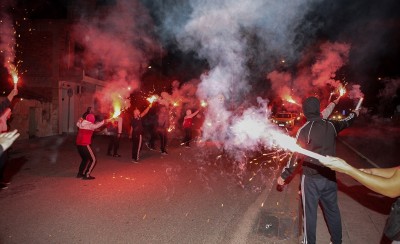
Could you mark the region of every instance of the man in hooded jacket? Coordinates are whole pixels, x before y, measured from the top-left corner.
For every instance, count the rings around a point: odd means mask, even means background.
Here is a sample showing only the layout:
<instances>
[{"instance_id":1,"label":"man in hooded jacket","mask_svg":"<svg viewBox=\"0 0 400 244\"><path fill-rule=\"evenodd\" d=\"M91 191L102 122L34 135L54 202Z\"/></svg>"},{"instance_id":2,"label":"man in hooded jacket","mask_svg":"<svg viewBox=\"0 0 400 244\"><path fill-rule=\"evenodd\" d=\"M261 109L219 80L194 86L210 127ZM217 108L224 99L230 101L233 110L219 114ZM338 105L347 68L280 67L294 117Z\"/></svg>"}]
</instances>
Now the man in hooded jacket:
<instances>
[{"instance_id":1,"label":"man in hooded jacket","mask_svg":"<svg viewBox=\"0 0 400 244\"><path fill-rule=\"evenodd\" d=\"M319 200L321 202L331 237L332 244L342 243L342 231L340 211L337 202L337 189L336 176L334 171L324 166L316 159L298 154L294 152L290 157L288 163L283 169L281 175L278 179L278 184L283 185L288 178L292 175L297 167L299 162L302 161L302 169L301 188L303 207L303 223L304 232L303 243L308 244L314 244L316 241L316 233L317 211ZM302 147L306 149L322 155L335 156L337 134L342 130L350 126L358 114L358 111L351 112L347 118L339 121L332 121L321 118L320 110L320 101L315 97L309 97L303 103L302 108L307 121L298 131L296 138L298 144Z\"/></svg>"},{"instance_id":2,"label":"man in hooded jacket","mask_svg":"<svg viewBox=\"0 0 400 244\"><path fill-rule=\"evenodd\" d=\"M78 151L82 160L79 167L77 178L81 178L84 180L92 180L96 178L91 174L97 162L95 154L91 147L92 137L94 130L102 126L104 123L109 121L108 119L100 122L95 123L95 118L94 114L88 113L85 118L80 118L76 124L78 128L78 133L76 139L76 143Z\"/></svg>"}]
</instances>

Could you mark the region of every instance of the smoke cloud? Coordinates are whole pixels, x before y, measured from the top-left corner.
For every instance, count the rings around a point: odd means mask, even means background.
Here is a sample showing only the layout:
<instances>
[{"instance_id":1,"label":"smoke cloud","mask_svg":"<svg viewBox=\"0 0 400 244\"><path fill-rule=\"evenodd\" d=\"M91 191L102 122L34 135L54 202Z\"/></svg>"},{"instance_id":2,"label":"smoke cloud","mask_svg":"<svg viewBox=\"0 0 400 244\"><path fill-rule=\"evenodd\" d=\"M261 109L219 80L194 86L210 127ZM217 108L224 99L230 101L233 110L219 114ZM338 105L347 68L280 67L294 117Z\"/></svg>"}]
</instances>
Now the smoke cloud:
<instances>
[{"instance_id":1,"label":"smoke cloud","mask_svg":"<svg viewBox=\"0 0 400 244\"><path fill-rule=\"evenodd\" d=\"M3 56L4 60L4 66L8 71L10 75L13 70L12 66L16 66L15 61L16 54L15 47L16 49L15 29L13 25L13 21L12 17L5 11L13 6L13 1L2 1L1 5L0 20L0 51Z\"/></svg>"},{"instance_id":2,"label":"smoke cloud","mask_svg":"<svg viewBox=\"0 0 400 244\"><path fill-rule=\"evenodd\" d=\"M193 1L181 6L185 9L178 9L176 4L171 9L164 5L158 9L169 14L162 27L168 33L164 37L176 42L183 51L195 51L201 58L206 59L210 67L209 71L201 76L197 92L198 97L207 101L208 105L202 130L204 139L209 139L221 142L225 149L248 148L254 149L258 146L270 144L270 140L264 135L269 135L268 130L276 129L266 120L269 115L268 100L251 96L252 86L250 78L252 70L248 67L255 56L250 51L255 40L264 52L257 53L259 58L268 62L264 67L271 69L282 57L289 61L297 60L301 53L297 51L301 42L296 35L296 28L307 13L312 3L320 1L240 1L228 0L220 1ZM348 47L344 44L328 44L321 47L321 58L314 68L308 72L308 77L314 76L312 80L307 79L308 87L312 86L311 80L318 84L328 81L335 84L332 75L346 60L348 53ZM290 73L271 71L267 76L273 80L271 87L278 92L287 93L291 90L289 81L301 82L304 77L298 76L294 81ZM165 13L159 16L167 16Z\"/></svg>"},{"instance_id":3,"label":"smoke cloud","mask_svg":"<svg viewBox=\"0 0 400 244\"><path fill-rule=\"evenodd\" d=\"M109 109L109 106L114 102L119 101L120 104L125 104L127 99L132 91L137 90L140 86L140 82L139 78L146 68L150 59L162 50L153 35L153 24L146 9L137 1L119 0L112 6L108 6L95 12L83 12L81 19L73 28L73 36L83 47L83 51L82 58L84 62L83 66L92 73L90 75L94 78L104 80L108 83L103 90L96 95L98 99L105 109ZM98 67L98 74L93 72Z\"/></svg>"}]
</instances>

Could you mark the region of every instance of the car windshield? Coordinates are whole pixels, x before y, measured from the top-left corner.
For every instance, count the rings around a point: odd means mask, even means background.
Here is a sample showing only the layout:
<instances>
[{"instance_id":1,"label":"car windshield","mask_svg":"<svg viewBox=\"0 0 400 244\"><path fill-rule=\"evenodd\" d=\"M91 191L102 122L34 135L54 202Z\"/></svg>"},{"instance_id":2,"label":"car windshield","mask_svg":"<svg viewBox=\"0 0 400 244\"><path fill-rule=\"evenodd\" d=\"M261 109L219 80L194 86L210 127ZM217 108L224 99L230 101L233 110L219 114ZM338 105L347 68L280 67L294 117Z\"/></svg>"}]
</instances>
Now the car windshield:
<instances>
[{"instance_id":1,"label":"car windshield","mask_svg":"<svg viewBox=\"0 0 400 244\"><path fill-rule=\"evenodd\" d=\"M291 114L278 114L277 113L276 118L291 118Z\"/></svg>"}]
</instances>

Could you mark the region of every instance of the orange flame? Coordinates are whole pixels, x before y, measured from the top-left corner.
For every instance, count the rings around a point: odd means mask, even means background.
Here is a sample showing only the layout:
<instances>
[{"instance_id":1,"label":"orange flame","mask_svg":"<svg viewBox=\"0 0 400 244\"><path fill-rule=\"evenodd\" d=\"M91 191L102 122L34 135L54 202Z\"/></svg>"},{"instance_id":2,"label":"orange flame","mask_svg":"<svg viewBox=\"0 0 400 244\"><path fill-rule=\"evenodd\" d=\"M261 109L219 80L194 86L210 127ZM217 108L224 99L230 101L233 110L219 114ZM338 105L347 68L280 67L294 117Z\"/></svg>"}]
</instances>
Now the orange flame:
<instances>
[{"instance_id":1,"label":"orange flame","mask_svg":"<svg viewBox=\"0 0 400 244\"><path fill-rule=\"evenodd\" d=\"M290 103L294 104L298 104L297 103L290 95L286 95L285 97L284 95L284 100L285 100Z\"/></svg>"},{"instance_id":2,"label":"orange flame","mask_svg":"<svg viewBox=\"0 0 400 244\"><path fill-rule=\"evenodd\" d=\"M16 67L12 64L10 64L10 68L9 71L11 76L13 80L14 85L14 89L16 89L17 88L17 84L19 79L18 75L18 71Z\"/></svg>"},{"instance_id":3,"label":"orange flame","mask_svg":"<svg viewBox=\"0 0 400 244\"><path fill-rule=\"evenodd\" d=\"M342 85L339 89L339 93L341 97L342 96L346 93L346 88L343 86Z\"/></svg>"},{"instance_id":4,"label":"orange flame","mask_svg":"<svg viewBox=\"0 0 400 244\"><path fill-rule=\"evenodd\" d=\"M114 112L112 116L112 118L118 118L116 117L120 116L121 112L121 106L118 102L114 102L113 106L114 110Z\"/></svg>"}]
</instances>

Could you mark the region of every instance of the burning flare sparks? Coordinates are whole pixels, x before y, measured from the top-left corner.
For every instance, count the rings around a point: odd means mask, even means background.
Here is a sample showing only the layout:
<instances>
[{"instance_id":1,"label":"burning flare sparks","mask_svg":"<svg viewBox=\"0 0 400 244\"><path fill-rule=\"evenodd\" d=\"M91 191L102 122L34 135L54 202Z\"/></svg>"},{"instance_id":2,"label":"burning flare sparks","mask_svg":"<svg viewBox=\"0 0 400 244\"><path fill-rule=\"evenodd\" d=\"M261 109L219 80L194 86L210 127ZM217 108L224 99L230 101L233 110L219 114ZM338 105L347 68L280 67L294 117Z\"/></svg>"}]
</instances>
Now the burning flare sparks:
<instances>
[{"instance_id":1,"label":"burning flare sparks","mask_svg":"<svg viewBox=\"0 0 400 244\"><path fill-rule=\"evenodd\" d=\"M305 149L301 147L297 144L296 143L295 139L287 135L278 133L273 133L272 136L277 145L282 148L308 156L316 159L320 161L326 160L326 156L321 155Z\"/></svg>"},{"instance_id":2,"label":"burning flare sparks","mask_svg":"<svg viewBox=\"0 0 400 244\"><path fill-rule=\"evenodd\" d=\"M118 118L116 117L120 116L121 112L121 108L120 104L115 102L113 108L114 106L114 112L112 116L112 118Z\"/></svg>"},{"instance_id":3,"label":"burning flare sparks","mask_svg":"<svg viewBox=\"0 0 400 244\"><path fill-rule=\"evenodd\" d=\"M156 95L152 95L152 96L147 98L146 100L150 102L151 103L155 102L158 98Z\"/></svg>"},{"instance_id":4,"label":"burning flare sparks","mask_svg":"<svg viewBox=\"0 0 400 244\"><path fill-rule=\"evenodd\" d=\"M346 93L346 89L345 86L340 86L339 91L339 96L341 97L342 96Z\"/></svg>"},{"instance_id":5,"label":"burning flare sparks","mask_svg":"<svg viewBox=\"0 0 400 244\"><path fill-rule=\"evenodd\" d=\"M294 104L298 104L290 95L286 95L284 99L285 100L290 103Z\"/></svg>"},{"instance_id":6,"label":"burning flare sparks","mask_svg":"<svg viewBox=\"0 0 400 244\"><path fill-rule=\"evenodd\" d=\"M9 69L11 77L12 77L14 85L14 89L17 89L18 80L19 80L18 74L18 70L17 70L16 66L15 66L12 64L10 64L10 69Z\"/></svg>"}]
</instances>

